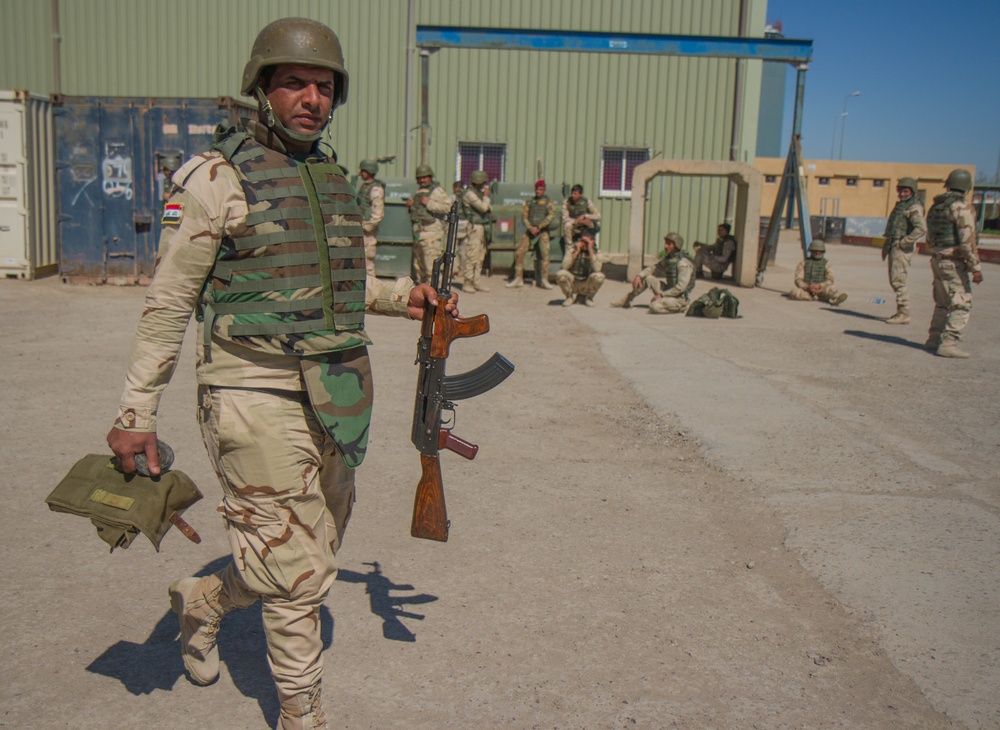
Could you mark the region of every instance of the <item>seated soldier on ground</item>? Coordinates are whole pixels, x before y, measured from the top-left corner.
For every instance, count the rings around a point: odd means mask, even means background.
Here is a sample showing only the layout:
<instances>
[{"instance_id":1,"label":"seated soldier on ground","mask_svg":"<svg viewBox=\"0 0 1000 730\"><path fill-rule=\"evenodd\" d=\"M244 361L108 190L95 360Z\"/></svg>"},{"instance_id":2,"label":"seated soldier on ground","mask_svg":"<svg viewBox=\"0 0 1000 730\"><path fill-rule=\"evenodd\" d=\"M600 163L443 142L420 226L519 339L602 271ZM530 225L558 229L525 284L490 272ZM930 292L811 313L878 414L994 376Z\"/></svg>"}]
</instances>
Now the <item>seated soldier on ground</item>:
<instances>
[{"instance_id":1,"label":"seated soldier on ground","mask_svg":"<svg viewBox=\"0 0 1000 730\"><path fill-rule=\"evenodd\" d=\"M819 300L835 306L841 304L849 296L845 293L838 293L835 283L835 278L832 265L825 259L825 242L816 240L809 245L809 257L802 260L797 266L794 277L794 286L787 296L791 299L801 301Z\"/></svg>"},{"instance_id":2,"label":"seated soldier on ground","mask_svg":"<svg viewBox=\"0 0 1000 730\"><path fill-rule=\"evenodd\" d=\"M683 238L677 233L668 233L664 239L664 255L655 266L644 268L634 280L632 291L622 300L611 303L613 307L629 308L635 297L648 288L654 293L649 308L650 314L663 314L684 312L689 304L689 295L695 286L694 267L692 261L683 252Z\"/></svg>"},{"instance_id":3,"label":"seated soldier on ground","mask_svg":"<svg viewBox=\"0 0 1000 730\"><path fill-rule=\"evenodd\" d=\"M694 265L696 277L703 278L703 267L707 266L711 273L712 278L717 280L721 279L735 258L737 247L736 239L730 235L731 227L727 222L717 226L717 240L712 244L694 243L695 250Z\"/></svg>"},{"instance_id":4,"label":"seated soldier on ground","mask_svg":"<svg viewBox=\"0 0 1000 730\"><path fill-rule=\"evenodd\" d=\"M592 228L585 228L575 243L569 245L562 263L562 269L557 273L556 280L565 297L563 306L570 306L581 298L587 306L595 306L594 297L605 280L605 275L601 272L602 266L595 244Z\"/></svg>"}]
</instances>

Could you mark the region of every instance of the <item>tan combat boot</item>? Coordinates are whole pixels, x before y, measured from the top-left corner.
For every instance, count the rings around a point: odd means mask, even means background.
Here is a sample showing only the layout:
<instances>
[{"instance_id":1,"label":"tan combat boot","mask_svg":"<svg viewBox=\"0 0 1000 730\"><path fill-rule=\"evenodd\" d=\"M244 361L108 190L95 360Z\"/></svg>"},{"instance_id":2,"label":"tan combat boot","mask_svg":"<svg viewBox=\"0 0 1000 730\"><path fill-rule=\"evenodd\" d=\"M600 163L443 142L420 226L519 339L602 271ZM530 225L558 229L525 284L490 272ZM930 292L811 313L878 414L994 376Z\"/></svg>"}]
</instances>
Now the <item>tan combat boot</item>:
<instances>
[{"instance_id":1,"label":"tan combat boot","mask_svg":"<svg viewBox=\"0 0 1000 730\"><path fill-rule=\"evenodd\" d=\"M613 301L611 304L612 307L619 308L626 308L626 309L631 307L631 303L637 294L634 291L627 294L624 299L617 301Z\"/></svg>"},{"instance_id":2,"label":"tan combat boot","mask_svg":"<svg viewBox=\"0 0 1000 730\"><path fill-rule=\"evenodd\" d=\"M885 320L886 324L900 325L910 324L910 318L908 310L900 307L894 315Z\"/></svg>"},{"instance_id":3,"label":"tan combat boot","mask_svg":"<svg viewBox=\"0 0 1000 730\"><path fill-rule=\"evenodd\" d=\"M831 299L829 303L833 306L838 306L844 302L848 297L847 293L841 292L836 296Z\"/></svg>"},{"instance_id":4,"label":"tan combat boot","mask_svg":"<svg viewBox=\"0 0 1000 730\"><path fill-rule=\"evenodd\" d=\"M523 275L523 268L518 266L515 270L514 278L505 285L508 288L519 288L524 286Z\"/></svg>"},{"instance_id":5,"label":"tan combat boot","mask_svg":"<svg viewBox=\"0 0 1000 730\"><path fill-rule=\"evenodd\" d=\"M284 699L279 696L280 713L278 723L278 730L328 730L328 724L322 707L321 696L321 685L317 684L307 691Z\"/></svg>"},{"instance_id":6,"label":"tan combat boot","mask_svg":"<svg viewBox=\"0 0 1000 730\"><path fill-rule=\"evenodd\" d=\"M572 306L575 302L575 297L571 295L564 299L561 306L567 307Z\"/></svg>"},{"instance_id":7,"label":"tan combat boot","mask_svg":"<svg viewBox=\"0 0 1000 730\"><path fill-rule=\"evenodd\" d=\"M473 281L469 279L465 279L463 283L462 290L463 294L469 294L477 292L477 288Z\"/></svg>"},{"instance_id":8,"label":"tan combat boot","mask_svg":"<svg viewBox=\"0 0 1000 730\"><path fill-rule=\"evenodd\" d=\"M970 357L970 354L958 348L957 343L953 341L945 341L937 348L936 353L939 357L966 359Z\"/></svg>"},{"instance_id":9,"label":"tan combat boot","mask_svg":"<svg viewBox=\"0 0 1000 730\"><path fill-rule=\"evenodd\" d=\"M538 278L537 285L541 288L545 290L549 290L553 289L553 285L548 281L548 275L544 274Z\"/></svg>"},{"instance_id":10,"label":"tan combat boot","mask_svg":"<svg viewBox=\"0 0 1000 730\"><path fill-rule=\"evenodd\" d=\"M479 292L488 293L490 292L490 288L485 284L479 274L477 272L474 282L474 286Z\"/></svg>"},{"instance_id":11,"label":"tan combat boot","mask_svg":"<svg viewBox=\"0 0 1000 730\"><path fill-rule=\"evenodd\" d=\"M172 609L179 618L182 659L193 683L203 686L218 680L220 664L216 636L222 617L237 607L223 591L222 581L216 573L202 578L190 577L174 581L168 589Z\"/></svg>"}]
</instances>

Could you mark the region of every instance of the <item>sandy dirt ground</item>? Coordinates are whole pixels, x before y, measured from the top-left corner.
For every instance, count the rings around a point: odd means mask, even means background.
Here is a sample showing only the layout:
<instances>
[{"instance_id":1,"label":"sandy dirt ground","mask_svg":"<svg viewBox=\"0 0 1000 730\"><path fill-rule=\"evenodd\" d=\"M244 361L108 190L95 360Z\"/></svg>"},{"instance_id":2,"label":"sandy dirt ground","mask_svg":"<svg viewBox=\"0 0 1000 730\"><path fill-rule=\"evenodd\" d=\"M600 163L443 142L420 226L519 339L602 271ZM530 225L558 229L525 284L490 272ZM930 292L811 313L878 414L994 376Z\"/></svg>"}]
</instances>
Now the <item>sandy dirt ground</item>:
<instances>
[{"instance_id":1,"label":"sandy dirt ground","mask_svg":"<svg viewBox=\"0 0 1000 730\"><path fill-rule=\"evenodd\" d=\"M743 319L717 321L647 314L645 297L627 312L607 306L626 292L625 282L608 280L595 308L563 308L557 290L508 290L493 276L493 292L463 298L464 314L489 313L491 334L455 343L449 372L466 371L499 349L518 369L499 389L459 405L456 434L481 445L475 461L442 455L452 538L445 544L415 540L407 534L420 461L409 440L417 324L402 320L369 318L377 391L370 454L358 475L359 498L340 558L341 572L323 612L326 712L337 728L1000 728L1000 413L999 267L986 265L966 337L967 362L936 358L921 350L931 312L929 259L918 257L911 275L914 324L887 327L891 294L878 250L831 245L829 255L850 298L842 307L786 301L797 246L784 238L762 288L737 290ZM110 555L85 519L49 512L42 500L79 456L103 452L143 294L136 288L73 287L47 281L0 281L0 393L4 414L0 447L2 560L0 728L264 728L278 716L257 607L226 617L220 635L222 677L204 689L186 681L165 589L173 578L216 570L229 556L217 505L220 493L196 431L192 336L162 404L160 433L207 496L186 514L205 540L197 546L171 530L157 554L145 540Z\"/></svg>"}]
</instances>

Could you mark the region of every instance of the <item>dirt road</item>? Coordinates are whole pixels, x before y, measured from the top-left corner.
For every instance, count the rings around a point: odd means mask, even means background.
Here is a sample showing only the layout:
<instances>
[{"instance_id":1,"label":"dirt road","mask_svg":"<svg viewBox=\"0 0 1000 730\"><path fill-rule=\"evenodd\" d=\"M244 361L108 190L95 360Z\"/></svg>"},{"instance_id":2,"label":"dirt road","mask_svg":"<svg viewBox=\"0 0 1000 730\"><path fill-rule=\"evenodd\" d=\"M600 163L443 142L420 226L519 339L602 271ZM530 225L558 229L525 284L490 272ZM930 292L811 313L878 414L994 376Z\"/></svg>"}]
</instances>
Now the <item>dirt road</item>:
<instances>
[{"instance_id":1,"label":"dirt road","mask_svg":"<svg viewBox=\"0 0 1000 730\"><path fill-rule=\"evenodd\" d=\"M456 433L481 445L476 461L442 457L452 534L447 545L414 540L407 535L419 460L409 441L417 328L413 322L370 317L377 393L370 454L358 475L359 499L341 555L341 574L327 602L325 707L335 727L366 728L1000 728L1000 621L998 444L1000 268L987 265L967 334L968 362L934 358L920 348L930 316L928 260L918 259L913 273L914 325L890 328L878 320L892 311L868 299L891 296L877 250L830 246L848 300L842 308L784 300L796 249L785 242L763 288L736 291L744 319L711 321L607 308L626 288L609 280L593 308L562 308L556 291L506 290L495 276L492 292L463 298L463 313L489 312L492 333L454 345L450 372L465 371L499 349L518 370L500 389L460 405ZM216 507L219 493L194 425L193 337L161 407L161 432L207 497L186 514L205 539L198 547L171 531L158 554L144 541L110 555L85 520L49 512L41 500L78 457L104 448L142 298L137 289L68 287L49 281L0 281L3 421L0 462L5 553L0 619L5 644L0 728L272 727L277 714L257 608L229 616L220 635L223 675L211 688L194 687L184 677L165 587L175 577L216 569L229 553Z\"/></svg>"}]
</instances>

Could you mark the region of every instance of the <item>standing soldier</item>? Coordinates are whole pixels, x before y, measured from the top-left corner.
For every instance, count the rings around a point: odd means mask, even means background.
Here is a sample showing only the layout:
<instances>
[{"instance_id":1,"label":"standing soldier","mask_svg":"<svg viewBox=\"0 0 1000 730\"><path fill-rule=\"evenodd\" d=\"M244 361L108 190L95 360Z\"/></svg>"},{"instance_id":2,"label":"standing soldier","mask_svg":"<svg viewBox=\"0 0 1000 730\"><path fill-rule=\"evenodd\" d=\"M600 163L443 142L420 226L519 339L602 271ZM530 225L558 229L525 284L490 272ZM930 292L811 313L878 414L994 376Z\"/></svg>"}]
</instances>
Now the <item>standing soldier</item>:
<instances>
[{"instance_id":1,"label":"standing soldier","mask_svg":"<svg viewBox=\"0 0 1000 730\"><path fill-rule=\"evenodd\" d=\"M884 235L885 239L882 249L882 260L888 259L888 277L896 296L897 312L884 321L888 324L908 324L910 320L908 290L907 286L908 270L915 245L926 232L924 210L917 196L917 183L913 178L905 177L899 180L897 187L898 200L888 219Z\"/></svg>"},{"instance_id":2,"label":"standing soldier","mask_svg":"<svg viewBox=\"0 0 1000 730\"><path fill-rule=\"evenodd\" d=\"M135 455L145 453L151 475L160 474L156 417L160 398L174 370L192 309L197 313L197 372L199 420L204 443L223 490L221 506L233 558L218 574L178 579L169 588L170 603L179 620L182 657L192 683L205 686L217 680L221 666L216 634L224 614L260 600L270 671L277 687L280 730L320 730L328 728L320 696L323 667L320 610L337 575L336 558L355 499L355 471L366 451L373 393L364 322L365 311L421 319L426 302L434 303L434 289L402 279L376 293L366 283L361 211L345 171L318 145L337 107L347 99L348 81L340 41L329 27L306 18L285 18L269 24L258 35L243 74L242 93L258 98L258 119L228 130L209 152L196 155L175 173L176 190L169 204L174 213L164 224L155 268L131 354L123 397L107 441L125 473L135 473ZM457 315L454 298L445 307Z\"/></svg>"},{"instance_id":3,"label":"standing soldier","mask_svg":"<svg viewBox=\"0 0 1000 730\"><path fill-rule=\"evenodd\" d=\"M434 173L430 165L422 164L417 167L415 175L418 185L418 189L412 198L407 199L410 217L415 227L415 237L413 257L419 283L426 283L430 281L433 273L433 262L441 256L444 231L443 221L431 214L446 215L450 209L445 191L434 179Z\"/></svg>"},{"instance_id":4,"label":"standing soldier","mask_svg":"<svg viewBox=\"0 0 1000 730\"><path fill-rule=\"evenodd\" d=\"M571 244L575 242L584 229L589 229L594 237L597 232L597 224L601 219L601 214L593 203L583 196L583 188L581 184L576 184L572 187L570 196L563 201L562 208L563 242L564 251L568 251Z\"/></svg>"},{"instance_id":5,"label":"standing soldier","mask_svg":"<svg viewBox=\"0 0 1000 730\"><path fill-rule=\"evenodd\" d=\"M969 170L957 169L950 173L945 183L948 192L936 197L927 215L927 237L932 256L933 292L935 306L925 348L943 357L966 358L970 355L958 348L962 333L969 319L972 306L971 282L979 284L983 279L979 254L975 212L971 204L964 197L972 188L972 178Z\"/></svg>"},{"instance_id":6,"label":"standing soldier","mask_svg":"<svg viewBox=\"0 0 1000 730\"><path fill-rule=\"evenodd\" d=\"M649 314L664 314L684 312L689 305L689 295L695 286L694 264L683 252L683 239L678 233L668 233L664 238L664 255L654 266L644 268L635 278L632 283L632 289L623 300L612 302L611 307L629 308L635 297L648 288L653 292L652 300L649 306Z\"/></svg>"},{"instance_id":7,"label":"standing soldier","mask_svg":"<svg viewBox=\"0 0 1000 730\"><path fill-rule=\"evenodd\" d=\"M465 222L462 238L460 244L464 278L463 292L490 292L489 288L481 278L482 267L486 254L486 227L490 222L491 203L488 186L488 178L484 170L476 170L471 175L470 184L461 194L459 209L460 218Z\"/></svg>"},{"instance_id":8,"label":"standing soldier","mask_svg":"<svg viewBox=\"0 0 1000 730\"><path fill-rule=\"evenodd\" d=\"M837 306L844 302L849 296L845 293L839 293L836 287L833 267L825 257L826 246L823 241L816 240L809 245L809 256L798 263L794 276L794 285L788 296L791 300L802 301L811 301L818 300Z\"/></svg>"},{"instance_id":9,"label":"standing soldier","mask_svg":"<svg viewBox=\"0 0 1000 730\"><path fill-rule=\"evenodd\" d=\"M378 165L376 161L366 159L361 162L359 168L359 176L362 181L358 191L362 213L364 220L362 227L364 240L367 275L375 279L375 262L377 247L377 234L380 223L384 217L384 183L377 179Z\"/></svg>"},{"instance_id":10,"label":"standing soldier","mask_svg":"<svg viewBox=\"0 0 1000 730\"><path fill-rule=\"evenodd\" d=\"M605 276L602 272L602 263L597 253L593 230L585 226L575 242L568 245L562 264L562 268L557 274L557 282L565 297L562 306L571 306L579 298L588 306L595 306L594 297L605 280Z\"/></svg>"},{"instance_id":11,"label":"standing soldier","mask_svg":"<svg viewBox=\"0 0 1000 730\"><path fill-rule=\"evenodd\" d=\"M555 216L555 208L553 202L546 197L546 184L544 180L538 180L535 184L535 193L533 198L525 201L522 210L522 221L526 230L519 243L515 257L515 269L514 278L505 285L509 287L523 287L524 259L530 244L538 244L538 260L542 263L537 285L546 290L551 289L552 285L548 280L550 238L548 228Z\"/></svg>"}]
</instances>

